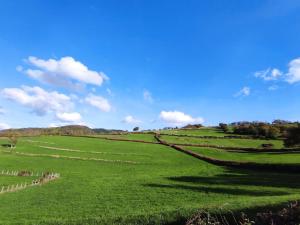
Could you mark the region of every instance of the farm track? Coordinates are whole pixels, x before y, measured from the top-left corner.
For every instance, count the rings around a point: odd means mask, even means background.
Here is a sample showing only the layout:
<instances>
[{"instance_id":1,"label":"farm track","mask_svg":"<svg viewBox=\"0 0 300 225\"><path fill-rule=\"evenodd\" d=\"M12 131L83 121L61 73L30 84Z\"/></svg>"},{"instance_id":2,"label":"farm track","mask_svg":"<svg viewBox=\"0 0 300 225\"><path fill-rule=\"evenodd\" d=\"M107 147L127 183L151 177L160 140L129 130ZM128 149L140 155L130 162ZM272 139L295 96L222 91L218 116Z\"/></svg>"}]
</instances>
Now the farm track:
<instances>
[{"instance_id":1,"label":"farm track","mask_svg":"<svg viewBox=\"0 0 300 225\"><path fill-rule=\"evenodd\" d=\"M187 150L177 145L171 144L167 142L160 139L159 134L156 134L155 137L162 145L168 146L176 150L192 156L199 159L215 165L231 167L243 169L262 170L270 171L283 172L288 172L299 173L300 171L300 164L265 164L253 162L240 161L236 161L222 160L205 156L201 154L193 152L194 151Z\"/></svg>"}]
</instances>

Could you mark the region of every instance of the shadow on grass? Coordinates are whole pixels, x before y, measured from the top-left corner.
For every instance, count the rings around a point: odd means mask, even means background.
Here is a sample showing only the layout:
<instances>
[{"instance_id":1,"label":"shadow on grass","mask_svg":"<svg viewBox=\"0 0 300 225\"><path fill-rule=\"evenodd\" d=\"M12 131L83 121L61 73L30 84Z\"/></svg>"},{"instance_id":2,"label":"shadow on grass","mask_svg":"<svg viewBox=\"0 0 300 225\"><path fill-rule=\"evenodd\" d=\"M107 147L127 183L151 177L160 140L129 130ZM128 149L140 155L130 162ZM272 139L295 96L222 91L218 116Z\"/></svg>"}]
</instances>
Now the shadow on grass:
<instances>
[{"instance_id":1,"label":"shadow on grass","mask_svg":"<svg viewBox=\"0 0 300 225\"><path fill-rule=\"evenodd\" d=\"M149 187L162 188L172 188L177 189L188 190L206 193L206 194L213 193L231 195L253 196L280 196L289 194L287 192L279 191L266 191L252 190L248 190L237 188L239 189L233 188L215 187L195 186L184 185L178 184L172 184L168 185L162 184L150 184L146 185Z\"/></svg>"},{"instance_id":2,"label":"shadow on grass","mask_svg":"<svg viewBox=\"0 0 300 225\"><path fill-rule=\"evenodd\" d=\"M216 193L232 195L249 196L279 196L291 194L288 190L265 190L261 187L271 187L291 189L300 189L300 175L296 174L278 173L269 173L256 171L246 170L235 170L227 169L224 173L214 176L190 176L168 177L165 179L175 182L170 184L146 184L145 186L156 188L167 188L187 190L208 193ZM252 189L244 188L248 186L253 188ZM257 187L254 191L253 187ZM220 184L220 187L216 186Z\"/></svg>"}]
</instances>

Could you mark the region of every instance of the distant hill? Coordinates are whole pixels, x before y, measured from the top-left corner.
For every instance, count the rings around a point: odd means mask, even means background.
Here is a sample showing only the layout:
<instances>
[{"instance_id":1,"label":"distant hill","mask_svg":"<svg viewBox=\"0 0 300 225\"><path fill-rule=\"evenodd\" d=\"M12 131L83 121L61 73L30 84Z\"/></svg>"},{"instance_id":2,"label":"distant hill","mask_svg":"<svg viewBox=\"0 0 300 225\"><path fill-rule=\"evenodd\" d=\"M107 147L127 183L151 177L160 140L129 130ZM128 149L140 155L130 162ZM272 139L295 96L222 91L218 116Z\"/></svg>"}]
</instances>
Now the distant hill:
<instances>
[{"instance_id":1,"label":"distant hill","mask_svg":"<svg viewBox=\"0 0 300 225\"><path fill-rule=\"evenodd\" d=\"M124 131L120 130L109 130L101 128L93 129L90 128L86 126L76 125L71 125L67 126L58 127L50 128L30 128L12 129L4 130L0 131L0 136L5 136L9 133L14 133L18 135L19 136L30 136L49 135L72 135L77 136L92 135L100 133L114 133L118 132L119 133Z\"/></svg>"},{"instance_id":2,"label":"distant hill","mask_svg":"<svg viewBox=\"0 0 300 225\"><path fill-rule=\"evenodd\" d=\"M189 124L185 126L180 129L198 129L203 127L203 125L201 124L195 124L191 125L193 124Z\"/></svg>"}]
</instances>

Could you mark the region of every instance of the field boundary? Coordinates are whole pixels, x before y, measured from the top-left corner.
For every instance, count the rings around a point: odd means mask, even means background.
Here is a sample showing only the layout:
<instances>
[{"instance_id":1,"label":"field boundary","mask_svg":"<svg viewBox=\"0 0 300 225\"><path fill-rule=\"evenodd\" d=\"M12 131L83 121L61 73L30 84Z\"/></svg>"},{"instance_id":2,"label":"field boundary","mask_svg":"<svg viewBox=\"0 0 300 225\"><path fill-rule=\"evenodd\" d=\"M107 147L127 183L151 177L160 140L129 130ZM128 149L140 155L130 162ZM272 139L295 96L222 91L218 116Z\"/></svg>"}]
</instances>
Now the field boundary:
<instances>
[{"instance_id":1,"label":"field boundary","mask_svg":"<svg viewBox=\"0 0 300 225\"><path fill-rule=\"evenodd\" d=\"M160 135L172 136L183 137L187 137L203 139L249 139L270 140L270 139L258 137L246 136L237 136L233 135L223 136L204 136L192 135L178 134L174 134L160 133Z\"/></svg>"},{"instance_id":2,"label":"field boundary","mask_svg":"<svg viewBox=\"0 0 300 225\"><path fill-rule=\"evenodd\" d=\"M300 164L265 164L252 162L242 161L236 161L222 160L205 156L201 154L179 147L181 146L174 145L160 139L159 134L156 134L155 137L160 143L166 146L168 146L176 150L192 156L199 159L215 165L232 167L244 169L261 170L266 170L276 172L293 172L297 173L300 172Z\"/></svg>"},{"instance_id":3,"label":"field boundary","mask_svg":"<svg viewBox=\"0 0 300 225\"><path fill-rule=\"evenodd\" d=\"M125 155L142 156L146 156L150 157L150 155L134 153L117 153L105 152L89 151L75 149L63 148L48 146L38 146L38 147L47 149L61 151L74 152L85 153L96 154L100 154L117 155Z\"/></svg>"},{"instance_id":4,"label":"field boundary","mask_svg":"<svg viewBox=\"0 0 300 225\"><path fill-rule=\"evenodd\" d=\"M201 144L195 144L177 143L172 143L174 142L168 144L180 146L200 147L205 147L219 149L225 150L240 151L256 153L300 153L300 149L289 149L285 148L275 149L254 148L244 147L240 147L222 146L217 145Z\"/></svg>"},{"instance_id":5,"label":"field boundary","mask_svg":"<svg viewBox=\"0 0 300 225\"><path fill-rule=\"evenodd\" d=\"M144 141L142 140L131 140L127 139L113 138L104 137L94 136L79 136L75 135L77 136L71 135L63 135L61 136L76 137L90 138L101 139L105 140L118 141L133 142L139 143L152 144L161 144L157 142Z\"/></svg>"},{"instance_id":6,"label":"field boundary","mask_svg":"<svg viewBox=\"0 0 300 225\"><path fill-rule=\"evenodd\" d=\"M49 172L43 172L40 177L31 181L31 183L24 182L22 183L13 184L13 185L2 186L0 190L0 194L6 194L4 193L14 192L28 188L33 186L42 185L54 180L58 179L61 175L59 173ZM16 171L2 170L0 174L0 176L7 176L26 177L37 177L40 173L36 173L37 175L35 176L35 172L29 171Z\"/></svg>"},{"instance_id":7,"label":"field boundary","mask_svg":"<svg viewBox=\"0 0 300 225\"><path fill-rule=\"evenodd\" d=\"M84 157L68 156L58 155L54 154L52 155L48 154L44 154L26 153L14 151L13 154L25 156L40 157L47 157L59 159L59 158L66 159L78 160L87 161L95 161L111 163L118 163L135 164L140 164L139 162L124 160L113 160L97 158ZM9 151L1 150L2 152L7 153L12 153Z\"/></svg>"}]
</instances>

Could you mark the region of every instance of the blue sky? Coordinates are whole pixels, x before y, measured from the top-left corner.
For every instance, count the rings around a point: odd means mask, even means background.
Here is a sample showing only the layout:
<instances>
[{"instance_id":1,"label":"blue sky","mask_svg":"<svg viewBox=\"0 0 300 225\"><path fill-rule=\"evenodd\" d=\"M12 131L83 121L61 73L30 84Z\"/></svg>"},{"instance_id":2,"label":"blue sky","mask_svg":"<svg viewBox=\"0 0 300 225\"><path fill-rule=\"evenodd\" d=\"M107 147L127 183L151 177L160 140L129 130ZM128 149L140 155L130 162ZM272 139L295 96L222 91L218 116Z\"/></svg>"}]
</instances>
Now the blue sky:
<instances>
[{"instance_id":1,"label":"blue sky","mask_svg":"<svg viewBox=\"0 0 300 225\"><path fill-rule=\"evenodd\" d=\"M135 125L145 129L166 126L179 126L189 123L203 123L207 125L243 120L253 120L270 121L274 119L300 120L300 44L300 2L291 0L215 1L138 0L116 1L42 1L0 0L0 128L13 127L40 127L70 124L85 124L92 127L132 129Z\"/></svg>"}]
</instances>

